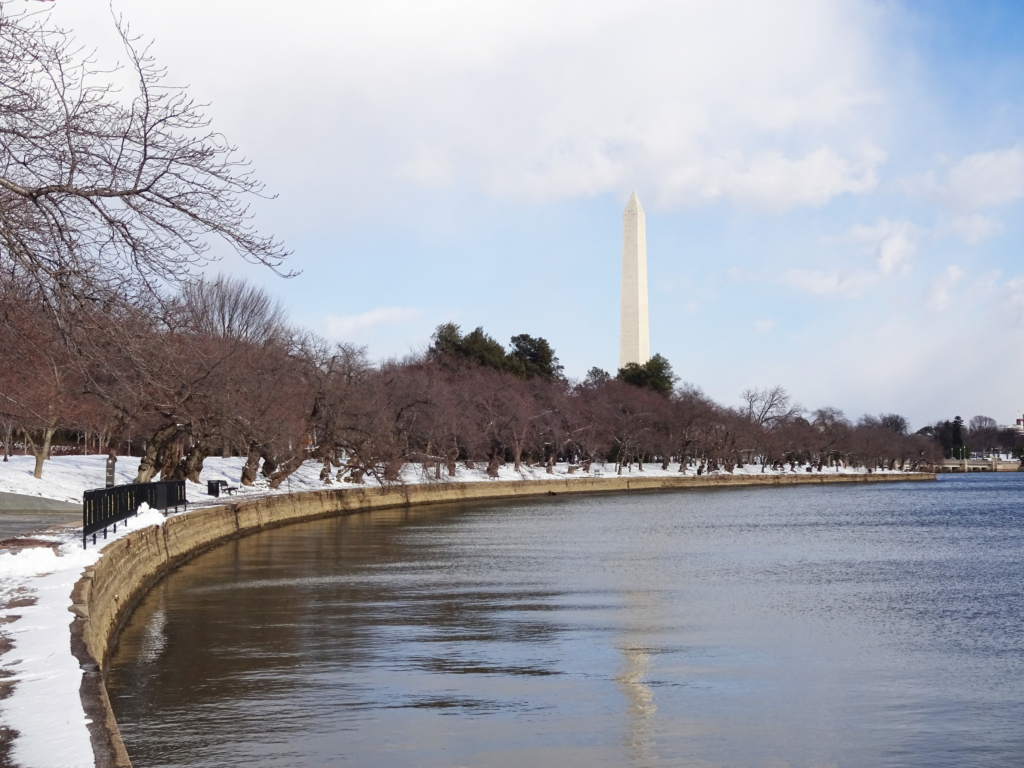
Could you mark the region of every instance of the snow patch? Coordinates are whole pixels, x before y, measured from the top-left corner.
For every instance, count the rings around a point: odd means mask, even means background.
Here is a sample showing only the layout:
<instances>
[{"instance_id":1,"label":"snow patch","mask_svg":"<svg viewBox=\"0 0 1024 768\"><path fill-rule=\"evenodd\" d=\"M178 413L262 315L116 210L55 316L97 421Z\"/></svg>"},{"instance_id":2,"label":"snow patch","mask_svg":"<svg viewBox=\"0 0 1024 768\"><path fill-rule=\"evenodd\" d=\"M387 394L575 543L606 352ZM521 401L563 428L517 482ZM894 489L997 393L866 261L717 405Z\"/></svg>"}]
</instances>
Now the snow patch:
<instances>
[{"instance_id":1,"label":"snow patch","mask_svg":"<svg viewBox=\"0 0 1024 768\"><path fill-rule=\"evenodd\" d=\"M0 601L7 602L13 597L35 599L34 605L0 609L0 618L20 617L3 627L14 647L0 658L0 667L13 675L8 680L15 683L12 694L0 704L0 722L20 733L13 746L14 763L25 768L92 768L94 761L87 726L89 722L82 710L79 693L82 672L70 649L71 593L83 570L99 560L102 544L83 549L80 534L73 530L66 533L36 537L54 542L56 547L27 548L17 552L0 554ZM108 530L107 543L147 526L162 525L165 519L162 513L143 504L138 515L118 524L118 531ZM59 729L59 738L54 738L54 729Z\"/></svg>"}]
</instances>

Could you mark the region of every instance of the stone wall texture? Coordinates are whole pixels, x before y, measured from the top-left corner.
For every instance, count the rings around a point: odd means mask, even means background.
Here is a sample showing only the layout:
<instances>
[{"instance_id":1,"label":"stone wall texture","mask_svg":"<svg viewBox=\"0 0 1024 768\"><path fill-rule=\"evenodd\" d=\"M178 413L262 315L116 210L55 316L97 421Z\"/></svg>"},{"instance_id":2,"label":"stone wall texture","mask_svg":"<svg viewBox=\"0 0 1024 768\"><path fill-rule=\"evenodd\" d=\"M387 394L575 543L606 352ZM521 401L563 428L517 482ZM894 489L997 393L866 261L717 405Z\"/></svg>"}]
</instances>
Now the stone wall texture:
<instances>
[{"instance_id":1,"label":"stone wall texture","mask_svg":"<svg viewBox=\"0 0 1024 768\"><path fill-rule=\"evenodd\" d=\"M722 475L695 477L587 476L538 481L450 483L444 482L382 489L351 486L314 492L265 497L198 509L168 519L163 526L137 530L107 545L96 565L85 570L72 593L72 648L84 671L81 693L83 708L92 721L90 729L97 767L130 768L130 763L115 722L103 682L103 673L120 631L135 605L162 576L194 555L232 538L304 520L388 508L482 500L503 500L547 495L747 487L935 480L934 473L839 475L810 473L805 475Z\"/></svg>"}]
</instances>

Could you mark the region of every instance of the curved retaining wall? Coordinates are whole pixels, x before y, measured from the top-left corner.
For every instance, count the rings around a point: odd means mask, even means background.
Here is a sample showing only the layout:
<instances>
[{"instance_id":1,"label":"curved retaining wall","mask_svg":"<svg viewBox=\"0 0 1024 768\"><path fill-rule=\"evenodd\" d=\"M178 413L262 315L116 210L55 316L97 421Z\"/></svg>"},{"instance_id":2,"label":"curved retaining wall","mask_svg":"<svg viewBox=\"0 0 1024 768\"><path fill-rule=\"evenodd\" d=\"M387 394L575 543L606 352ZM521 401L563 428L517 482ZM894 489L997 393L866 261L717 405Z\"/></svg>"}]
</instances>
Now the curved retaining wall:
<instances>
[{"instance_id":1,"label":"curved retaining wall","mask_svg":"<svg viewBox=\"0 0 1024 768\"><path fill-rule=\"evenodd\" d=\"M299 521L385 508L481 500L495 500L547 495L702 488L935 480L933 473L842 475L813 475L724 475L693 477L657 477L617 476L605 478L583 477L539 481L444 483L404 486L387 491L377 488L350 487L269 497L198 509L166 520L163 526L137 530L105 546L99 561L85 571L72 592L71 646L83 669L81 696L83 708L91 721L89 728L97 767L127 768L131 765L111 710L103 679L104 670L120 630L136 604L159 578L197 553L232 538Z\"/></svg>"}]
</instances>

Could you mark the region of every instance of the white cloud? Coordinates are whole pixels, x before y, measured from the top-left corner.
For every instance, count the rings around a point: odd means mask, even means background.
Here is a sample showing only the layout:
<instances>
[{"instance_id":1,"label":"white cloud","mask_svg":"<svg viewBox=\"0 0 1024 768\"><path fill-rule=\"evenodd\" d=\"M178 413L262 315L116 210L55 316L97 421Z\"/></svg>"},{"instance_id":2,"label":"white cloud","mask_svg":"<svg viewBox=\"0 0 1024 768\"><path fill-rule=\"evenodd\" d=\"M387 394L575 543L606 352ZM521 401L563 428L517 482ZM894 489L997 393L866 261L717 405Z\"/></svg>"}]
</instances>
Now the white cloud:
<instances>
[{"instance_id":1,"label":"white cloud","mask_svg":"<svg viewBox=\"0 0 1024 768\"><path fill-rule=\"evenodd\" d=\"M993 217L977 213L954 216L949 223L949 228L961 238L967 245L975 245L1002 231L1003 225L999 220Z\"/></svg>"},{"instance_id":2,"label":"white cloud","mask_svg":"<svg viewBox=\"0 0 1024 768\"><path fill-rule=\"evenodd\" d=\"M965 157L950 170L943 182L939 180L933 170L921 175L904 180L898 185L912 195L935 200L959 210L972 211L1001 205L1024 198L1024 145L1018 145L1011 148L969 155Z\"/></svg>"},{"instance_id":3,"label":"white cloud","mask_svg":"<svg viewBox=\"0 0 1024 768\"><path fill-rule=\"evenodd\" d=\"M776 321L772 319L763 319L755 321L755 330L761 334L769 332L776 326Z\"/></svg>"},{"instance_id":4,"label":"white cloud","mask_svg":"<svg viewBox=\"0 0 1024 768\"><path fill-rule=\"evenodd\" d=\"M686 202L695 196L711 202L720 198L773 210L784 210L796 207L820 207L836 196L845 193L864 193L876 187L878 182L877 168L885 159L885 153L875 147L867 147L851 158L841 157L828 148L820 148L795 160L776 152L764 152L747 161L738 155L713 160L697 172L704 180L701 188L693 188L684 183L668 191L669 197L679 202Z\"/></svg>"},{"instance_id":5,"label":"white cloud","mask_svg":"<svg viewBox=\"0 0 1024 768\"><path fill-rule=\"evenodd\" d=\"M909 263L916 253L919 239L924 231L909 221L881 218L871 225L854 225L842 237L826 239L826 242L851 244L859 248L866 249L875 256L875 269L827 270L789 269L777 279L783 285L819 296L840 295L859 297L868 288L879 283L885 278L894 274L909 274Z\"/></svg>"},{"instance_id":6,"label":"white cloud","mask_svg":"<svg viewBox=\"0 0 1024 768\"><path fill-rule=\"evenodd\" d=\"M1003 288L996 305L997 309L997 317L1000 322L1019 328L1024 328L1024 278L1016 278L1007 282Z\"/></svg>"},{"instance_id":7,"label":"white cloud","mask_svg":"<svg viewBox=\"0 0 1024 768\"><path fill-rule=\"evenodd\" d=\"M858 225L851 228L847 236L849 240L869 246L877 255L877 269L883 275L889 275L902 265L905 269L917 250L917 242L923 232L919 227L905 220L891 221L886 218L881 218L872 226Z\"/></svg>"},{"instance_id":8,"label":"white cloud","mask_svg":"<svg viewBox=\"0 0 1024 768\"><path fill-rule=\"evenodd\" d=\"M854 297L860 296L864 289L878 282L879 278L878 274L873 272L859 271L844 275L836 271L825 271L798 269L792 269L783 273L778 279L781 284L820 296L839 295L846 295Z\"/></svg>"},{"instance_id":9,"label":"white cloud","mask_svg":"<svg viewBox=\"0 0 1024 768\"><path fill-rule=\"evenodd\" d=\"M301 188L303 203L323 189L337 202L339 196L392 198L395 186L466 186L508 199L553 200L637 190L648 205L679 206L726 201L772 210L822 205L839 195L873 190L886 154L872 143L876 115L884 100L877 48L882 15L870 0L716 0L640 0L627 4L605 0L378 1L360 4L311 0L283 13L272 3L187 0L171 5L124 0L117 6L142 34L158 34L156 53L176 82L189 82L200 101L212 100L218 127L280 174L274 181ZM87 45L110 16L104 0L57 4L54 17L76 29Z\"/></svg>"},{"instance_id":10,"label":"white cloud","mask_svg":"<svg viewBox=\"0 0 1024 768\"><path fill-rule=\"evenodd\" d=\"M367 312L356 315L339 317L329 316L324 319L323 324L327 336L341 340L350 340L363 334L368 331L379 327L404 323L419 316L420 311L412 308L394 307L390 308L377 308Z\"/></svg>"},{"instance_id":11,"label":"white cloud","mask_svg":"<svg viewBox=\"0 0 1024 768\"><path fill-rule=\"evenodd\" d=\"M1000 270L992 270L981 275L965 292L965 297L972 301L984 302L987 305L995 294L1000 290L1000 282L1001 274Z\"/></svg>"},{"instance_id":12,"label":"white cloud","mask_svg":"<svg viewBox=\"0 0 1024 768\"><path fill-rule=\"evenodd\" d=\"M1024 148L1019 146L1009 149L972 155L965 158L951 169L946 183L945 197L959 208L973 209L998 205L1024 197Z\"/></svg>"},{"instance_id":13,"label":"white cloud","mask_svg":"<svg viewBox=\"0 0 1024 768\"><path fill-rule=\"evenodd\" d=\"M452 181L451 168L446 159L424 146L418 147L412 160L395 168L394 175L398 178L404 179L425 187L445 187L450 185Z\"/></svg>"},{"instance_id":14,"label":"white cloud","mask_svg":"<svg viewBox=\"0 0 1024 768\"><path fill-rule=\"evenodd\" d=\"M960 268L951 264L943 273L934 279L927 292L927 305L937 312L943 312L950 308L954 302L953 288L963 279L964 273Z\"/></svg>"}]
</instances>

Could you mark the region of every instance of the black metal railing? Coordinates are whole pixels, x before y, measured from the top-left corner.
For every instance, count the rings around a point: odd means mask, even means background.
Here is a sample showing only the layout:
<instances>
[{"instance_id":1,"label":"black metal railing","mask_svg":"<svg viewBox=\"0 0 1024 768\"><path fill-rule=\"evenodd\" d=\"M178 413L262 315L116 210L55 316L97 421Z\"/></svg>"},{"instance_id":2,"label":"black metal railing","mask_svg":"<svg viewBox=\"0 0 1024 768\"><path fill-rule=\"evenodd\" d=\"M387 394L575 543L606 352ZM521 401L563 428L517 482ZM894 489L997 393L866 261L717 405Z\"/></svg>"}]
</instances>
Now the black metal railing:
<instances>
[{"instance_id":1,"label":"black metal railing","mask_svg":"<svg viewBox=\"0 0 1024 768\"><path fill-rule=\"evenodd\" d=\"M98 532L102 530L104 539L107 537L107 528L112 526L116 533L117 523L137 514L139 508L144 502L152 509L164 510L172 507L187 506L184 480L130 484L87 491L83 493L83 547L87 546L87 537L92 534L95 545Z\"/></svg>"}]
</instances>

